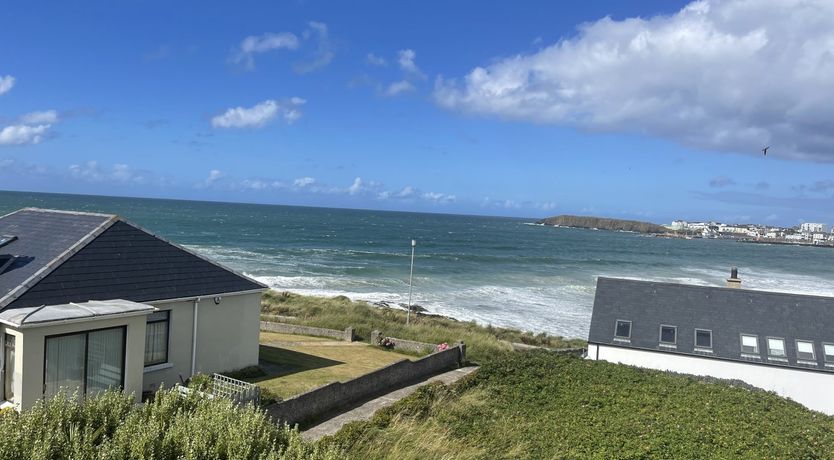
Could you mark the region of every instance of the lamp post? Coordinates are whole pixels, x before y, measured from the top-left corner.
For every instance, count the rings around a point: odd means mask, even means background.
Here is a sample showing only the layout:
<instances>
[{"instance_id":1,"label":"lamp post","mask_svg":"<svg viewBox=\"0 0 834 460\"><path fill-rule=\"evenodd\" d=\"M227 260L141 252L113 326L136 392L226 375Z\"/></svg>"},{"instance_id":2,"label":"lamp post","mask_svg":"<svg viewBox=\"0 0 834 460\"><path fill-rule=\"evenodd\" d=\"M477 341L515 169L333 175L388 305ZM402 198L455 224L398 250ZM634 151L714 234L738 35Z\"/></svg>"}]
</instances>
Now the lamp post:
<instances>
[{"instance_id":1,"label":"lamp post","mask_svg":"<svg viewBox=\"0 0 834 460\"><path fill-rule=\"evenodd\" d=\"M412 251L411 256L411 264L409 280L409 292L407 308L407 317L406 324L408 327L410 320L410 313L412 301L412 285L413 277L414 259L416 243L416 239L412 239L411 242Z\"/></svg>"}]
</instances>

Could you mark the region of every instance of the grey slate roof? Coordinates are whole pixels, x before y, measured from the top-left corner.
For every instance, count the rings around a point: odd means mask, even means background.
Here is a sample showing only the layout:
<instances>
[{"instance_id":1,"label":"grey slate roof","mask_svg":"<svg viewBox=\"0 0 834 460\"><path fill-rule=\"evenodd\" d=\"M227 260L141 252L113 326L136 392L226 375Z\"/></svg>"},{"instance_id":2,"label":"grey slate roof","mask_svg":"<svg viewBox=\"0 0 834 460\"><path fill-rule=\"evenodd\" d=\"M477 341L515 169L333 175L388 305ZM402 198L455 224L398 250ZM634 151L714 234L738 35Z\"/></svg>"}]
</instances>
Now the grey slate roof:
<instances>
[{"instance_id":1,"label":"grey slate roof","mask_svg":"<svg viewBox=\"0 0 834 460\"><path fill-rule=\"evenodd\" d=\"M113 215L62 212L47 210L25 209L0 218L0 233L16 235L16 240L1 248L1 252L18 256L12 268L0 274L0 309L62 304L95 300L124 299L136 302L143 302L265 289L263 285L149 233Z\"/></svg>"},{"instance_id":2,"label":"grey slate roof","mask_svg":"<svg viewBox=\"0 0 834 460\"><path fill-rule=\"evenodd\" d=\"M816 370L834 371L834 363L825 364L822 343L834 343L834 298L774 292L607 278L598 278L588 342L590 343L699 356L710 358ZM694 345L695 328L712 330L713 353L696 351ZM814 341L816 363L797 362L796 340ZM768 337L785 339L786 361L768 358L766 341ZM659 346L660 325L677 326L677 343L675 349ZM759 359L741 353L741 334L758 335ZM616 320L632 320L630 341L614 340Z\"/></svg>"}]
</instances>

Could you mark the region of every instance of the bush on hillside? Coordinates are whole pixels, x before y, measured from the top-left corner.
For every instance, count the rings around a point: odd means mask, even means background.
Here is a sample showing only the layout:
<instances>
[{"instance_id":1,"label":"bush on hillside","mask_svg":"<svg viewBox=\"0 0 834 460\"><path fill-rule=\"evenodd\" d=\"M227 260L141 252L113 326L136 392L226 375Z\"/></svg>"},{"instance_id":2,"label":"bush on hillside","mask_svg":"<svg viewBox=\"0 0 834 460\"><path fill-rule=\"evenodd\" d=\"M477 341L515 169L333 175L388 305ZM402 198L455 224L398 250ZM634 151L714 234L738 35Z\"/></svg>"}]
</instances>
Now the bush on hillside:
<instances>
[{"instance_id":1,"label":"bush on hillside","mask_svg":"<svg viewBox=\"0 0 834 460\"><path fill-rule=\"evenodd\" d=\"M262 411L247 407L241 408L224 399L207 399L196 395L182 396L174 390L160 390L151 401L142 406L135 405L133 398L116 391L109 391L87 398L81 402L75 397L60 395L45 401L26 411L0 414L0 459L190 459L201 458L256 459L331 459L340 457L337 450L318 447L304 442L297 431L273 423Z\"/></svg>"}]
</instances>

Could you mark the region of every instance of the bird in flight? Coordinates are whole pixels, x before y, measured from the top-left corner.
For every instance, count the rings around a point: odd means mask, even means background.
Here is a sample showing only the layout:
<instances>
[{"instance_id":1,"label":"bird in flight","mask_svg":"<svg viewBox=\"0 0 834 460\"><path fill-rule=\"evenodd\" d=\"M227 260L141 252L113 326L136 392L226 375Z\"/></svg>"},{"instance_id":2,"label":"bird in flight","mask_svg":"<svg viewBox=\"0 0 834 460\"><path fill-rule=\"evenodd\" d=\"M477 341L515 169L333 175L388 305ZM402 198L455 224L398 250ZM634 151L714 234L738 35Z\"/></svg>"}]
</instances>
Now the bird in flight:
<instances>
[{"instance_id":1,"label":"bird in flight","mask_svg":"<svg viewBox=\"0 0 834 460\"><path fill-rule=\"evenodd\" d=\"M770 147L771 146L766 146L768 147L765 147L761 150L764 155L766 156L767 154L767 152Z\"/></svg>"}]
</instances>

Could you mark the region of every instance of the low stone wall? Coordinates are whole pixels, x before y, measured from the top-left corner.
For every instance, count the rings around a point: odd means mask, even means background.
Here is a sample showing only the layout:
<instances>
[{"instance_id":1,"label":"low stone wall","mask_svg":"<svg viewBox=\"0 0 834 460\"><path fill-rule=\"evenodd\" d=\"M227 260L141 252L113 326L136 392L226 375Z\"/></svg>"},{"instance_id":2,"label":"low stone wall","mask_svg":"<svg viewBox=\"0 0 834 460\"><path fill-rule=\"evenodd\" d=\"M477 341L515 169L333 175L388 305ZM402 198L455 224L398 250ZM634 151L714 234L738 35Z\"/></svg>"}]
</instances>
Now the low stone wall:
<instances>
[{"instance_id":1,"label":"low stone wall","mask_svg":"<svg viewBox=\"0 0 834 460\"><path fill-rule=\"evenodd\" d=\"M394 345L392 348L393 350L411 352L421 354L430 354L437 350L437 345L434 344L389 337ZM375 330L371 332L370 340L372 345L377 345L384 336L381 331Z\"/></svg>"},{"instance_id":2,"label":"low stone wall","mask_svg":"<svg viewBox=\"0 0 834 460\"><path fill-rule=\"evenodd\" d=\"M446 350L431 354L415 361L403 360L346 382L331 383L295 397L266 407L266 411L273 419L293 425L310 421L336 410L403 387L441 372L459 368L465 360L465 345L461 343Z\"/></svg>"},{"instance_id":3,"label":"low stone wall","mask_svg":"<svg viewBox=\"0 0 834 460\"><path fill-rule=\"evenodd\" d=\"M285 323L281 323L265 321L260 321L260 330L263 331L290 334L304 335L322 337L328 337L350 342L354 341L355 337L355 333L353 327L347 327L344 331L322 328L297 325Z\"/></svg>"}]
</instances>

